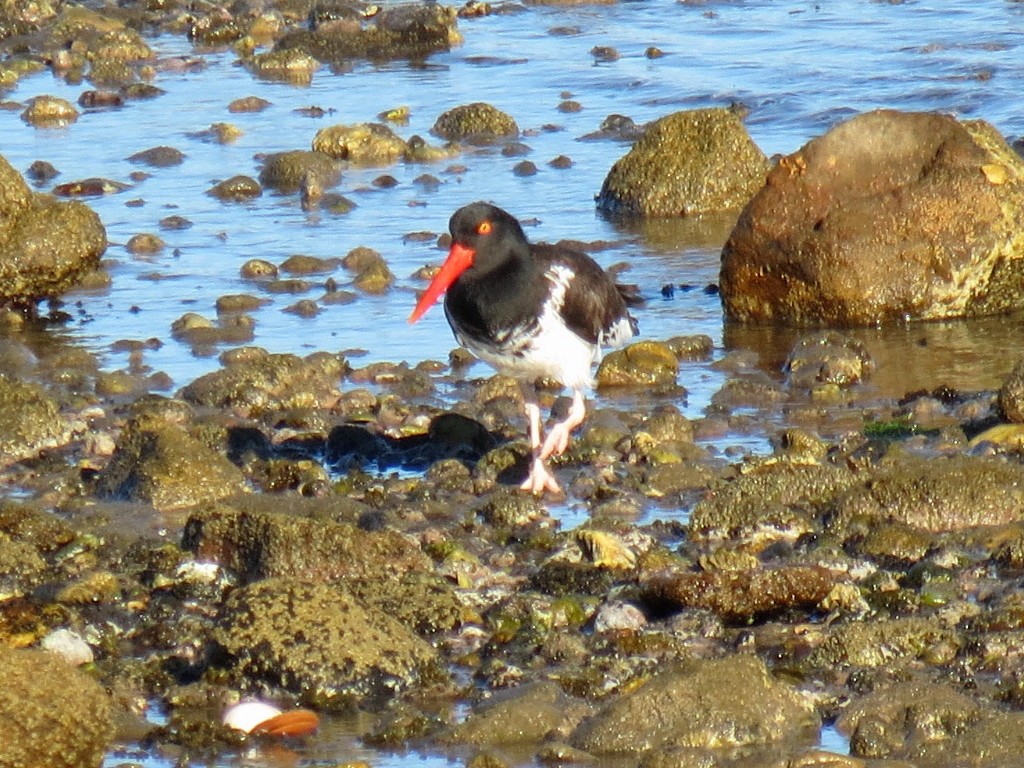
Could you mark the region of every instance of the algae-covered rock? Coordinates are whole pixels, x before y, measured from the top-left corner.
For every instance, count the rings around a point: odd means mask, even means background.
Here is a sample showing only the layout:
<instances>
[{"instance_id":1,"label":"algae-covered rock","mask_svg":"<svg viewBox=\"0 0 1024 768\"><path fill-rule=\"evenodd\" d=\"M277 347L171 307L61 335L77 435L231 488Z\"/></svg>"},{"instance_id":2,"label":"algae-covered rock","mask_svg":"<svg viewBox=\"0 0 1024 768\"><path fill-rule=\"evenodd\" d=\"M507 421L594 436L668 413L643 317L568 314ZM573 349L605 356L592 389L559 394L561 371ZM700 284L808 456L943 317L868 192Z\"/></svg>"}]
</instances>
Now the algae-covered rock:
<instances>
[{"instance_id":1,"label":"algae-covered rock","mask_svg":"<svg viewBox=\"0 0 1024 768\"><path fill-rule=\"evenodd\" d=\"M640 754L649 750L675 747L724 748L761 744L790 739L813 727L816 738L819 721L812 703L789 686L774 679L761 661L751 656L733 656L728 658L675 665L657 673L637 689L614 700L596 715L582 723L570 739L573 746L597 754Z\"/></svg>"},{"instance_id":2,"label":"algae-covered rock","mask_svg":"<svg viewBox=\"0 0 1024 768\"><path fill-rule=\"evenodd\" d=\"M678 360L670 348L661 342L649 341L641 341L608 353L602 360L598 368L595 378L598 387L641 387L657 389L669 389L675 387L678 370Z\"/></svg>"},{"instance_id":3,"label":"algae-covered rock","mask_svg":"<svg viewBox=\"0 0 1024 768\"><path fill-rule=\"evenodd\" d=\"M679 608L706 608L731 621L747 621L789 609L815 607L827 596L838 581L837 575L821 567L792 565L773 568L752 568L740 570L684 571L660 572L645 579L643 586L643 600L660 607L670 605Z\"/></svg>"},{"instance_id":4,"label":"algae-covered rock","mask_svg":"<svg viewBox=\"0 0 1024 768\"><path fill-rule=\"evenodd\" d=\"M277 513L264 509L255 498L250 506L247 499L238 501L239 507L215 504L193 512L185 527L183 547L236 572L245 581L288 575L318 581L349 580L353 581L393 579L409 572L430 570L430 561L415 542L392 530L364 531L351 522L331 521L347 505L330 499L295 500L286 512Z\"/></svg>"},{"instance_id":5,"label":"algae-covered rock","mask_svg":"<svg viewBox=\"0 0 1024 768\"><path fill-rule=\"evenodd\" d=\"M922 658L933 649L941 646L955 648L963 644L958 633L943 626L938 620L912 617L858 622L832 627L826 639L812 651L806 662L811 668L860 667L873 667L906 665Z\"/></svg>"},{"instance_id":6,"label":"algae-covered rock","mask_svg":"<svg viewBox=\"0 0 1024 768\"><path fill-rule=\"evenodd\" d=\"M906 456L892 461L877 472L868 484L852 490L837 502L834 521L841 525L863 522L876 524L881 521L897 522L928 531L952 531L984 525L1000 525L1024 520L1024 467L996 459L964 456L925 458Z\"/></svg>"},{"instance_id":7,"label":"algae-covered rock","mask_svg":"<svg viewBox=\"0 0 1024 768\"><path fill-rule=\"evenodd\" d=\"M720 277L721 298L727 317L740 322L844 326L988 315L1021 309L1024 299L1024 162L989 123L958 120L948 115L877 110L841 123L779 162L740 217L723 250Z\"/></svg>"},{"instance_id":8,"label":"algae-covered rock","mask_svg":"<svg viewBox=\"0 0 1024 768\"><path fill-rule=\"evenodd\" d=\"M257 348L241 350L227 359L225 367L198 378L180 391L181 398L189 403L216 408L231 408L244 412L261 412L290 408L315 408L337 399L341 379L346 370L346 363L340 356L323 353L315 353L304 358L290 354L272 354Z\"/></svg>"},{"instance_id":9,"label":"algae-covered rock","mask_svg":"<svg viewBox=\"0 0 1024 768\"><path fill-rule=\"evenodd\" d=\"M0 277L0 302L33 306L41 299L59 296L86 274L95 270L107 245L106 232L97 215L84 204L77 202L56 202L50 197L31 193L24 179L0 156Z\"/></svg>"},{"instance_id":10,"label":"algae-covered rock","mask_svg":"<svg viewBox=\"0 0 1024 768\"><path fill-rule=\"evenodd\" d=\"M101 764L108 744L114 734L109 698L99 684L55 655L38 650L14 650L0 644L0 723L3 729L3 738L0 742L0 763L11 768L27 768L31 766L46 766L50 768L94 768Z\"/></svg>"},{"instance_id":11,"label":"algae-covered rock","mask_svg":"<svg viewBox=\"0 0 1024 768\"><path fill-rule=\"evenodd\" d=\"M370 696L391 695L415 683L423 673L434 671L438 656L433 648L387 614L367 609L346 590L336 585L310 584L294 578L272 578L235 590L227 599L214 637L236 672L255 683L262 681L283 686L312 706L346 705Z\"/></svg>"},{"instance_id":12,"label":"algae-covered rock","mask_svg":"<svg viewBox=\"0 0 1024 768\"><path fill-rule=\"evenodd\" d=\"M751 140L738 116L728 109L716 108L677 112L651 123L629 153L615 163L605 179L597 199L597 208L610 214L650 218L690 216L738 210L761 188L770 166L766 157Z\"/></svg>"},{"instance_id":13,"label":"algae-covered rock","mask_svg":"<svg viewBox=\"0 0 1024 768\"><path fill-rule=\"evenodd\" d=\"M375 294L385 292L393 283L395 278L383 256L378 252L372 249L364 247L357 247L349 252L341 262L347 271L354 273L353 284L356 288L367 293Z\"/></svg>"},{"instance_id":14,"label":"algae-covered rock","mask_svg":"<svg viewBox=\"0 0 1024 768\"><path fill-rule=\"evenodd\" d=\"M286 152L272 154L266 157L263 168L260 173L259 180L262 185L283 194L291 194L297 192L312 175L320 189L329 188L339 181L341 173L337 163L322 152L296 150Z\"/></svg>"},{"instance_id":15,"label":"algae-covered rock","mask_svg":"<svg viewBox=\"0 0 1024 768\"><path fill-rule=\"evenodd\" d=\"M519 129L514 119L508 114L485 102L475 102L469 104L457 106L441 114L436 120L431 130L434 135L449 141L462 141L477 138L514 137L519 135Z\"/></svg>"},{"instance_id":16,"label":"algae-covered rock","mask_svg":"<svg viewBox=\"0 0 1024 768\"><path fill-rule=\"evenodd\" d=\"M46 564L34 547L25 542L19 541L0 531L0 603L12 598L23 596L38 584L46 568Z\"/></svg>"},{"instance_id":17,"label":"algae-covered rock","mask_svg":"<svg viewBox=\"0 0 1024 768\"><path fill-rule=\"evenodd\" d=\"M546 681L517 688L498 700L476 711L464 721L439 736L439 742L447 744L485 745L491 746L540 744L552 732L562 732L576 726L584 714L589 712L589 706L564 694L557 683Z\"/></svg>"},{"instance_id":18,"label":"algae-covered rock","mask_svg":"<svg viewBox=\"0 0 1024 768\"><path fill-rule=\"evenodd\" d=\"M159 510L186 508L246 491L247 487L241 471L220 454L214 451L180 427L156 416L142 415L129 421L118 440L113 456L100 474L96 493L103 498L138 501L151 504Z\"/></svg>"},{"instance_id":19,"label":"algae-covered rock","mask_svg":"<svg viewBox=\"0 0 1024 768\"><path fill-rule=\"evenodd\" d=\"M59 445L70 437L70 430L59 412L57 404L40 386L0 375L0 466L35 455L41 450Z\"/></svg>"},{"instance_id":20,"label":"algae-covered rock","mask_svg":"<svg viewBox=\"0 0 1024 768\"><path fill-rule=\"evenodd\" d=\"M427 3L410 3L384 7L377 13L365 18L362 14L347 14L345 19L334 18L322 19L315 22L312 29L294 29L283 36L275 46L275 52L294 49L305 51L317 60L333 64L343 64L353 59L365 58L377 61L401 59L422 59L432 53L446 51L463 40L458 30L456 11L453 7ZM315 8L310 17L315 20L317 13Z\"/></svg>"},{"instance_id":21,"label":"algae-covered rock","mask_svg":"<svg viewBox=\"0 0 1024 768\"><path fill-rule=\"evenodd\" d=\"M753 468L733 480L719 482L695 507L691 516L690 532L696 541L741 541L763 545L780 540L794 540L817 529L820 524L818 517L830 509L836 498L861 481L853 472L833 465L775 460Z\"/></svg>"},{"instance_id":22,"label":"algae-covered rock","mask_svg":"<svg viewBox=\"0 0 1024 768\"><path fill-rule=\"evenodd\" d=\"M338 160L345 160L358 165L385 165L395 162L405 154L407 148L406 142L383 123L361 123L352 125L336 125L321 129L315 135L312 142L312 150Z\"/></svg>"}]
</instances>

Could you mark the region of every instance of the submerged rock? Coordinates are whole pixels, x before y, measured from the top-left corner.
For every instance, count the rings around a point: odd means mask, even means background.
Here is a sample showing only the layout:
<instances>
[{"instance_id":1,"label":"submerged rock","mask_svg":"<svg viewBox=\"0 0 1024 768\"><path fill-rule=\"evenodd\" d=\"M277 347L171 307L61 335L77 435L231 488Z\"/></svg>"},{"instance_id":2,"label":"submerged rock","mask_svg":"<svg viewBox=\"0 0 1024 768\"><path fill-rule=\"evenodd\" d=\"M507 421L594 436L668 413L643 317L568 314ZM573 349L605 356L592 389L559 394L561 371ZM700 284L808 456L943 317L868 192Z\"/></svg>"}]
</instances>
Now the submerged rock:
<instances>
[{"instance_id":1,"label":"submerged rock","mask_svg":"<svg viewBox=\"0 0 1024 768\"><path fill-rule=\"evenodd\" d=\"M1012 311L1024 304L1024 162L991 126L981 121L960 122L948 115L878 110L844 122L780 161L743 213L723 249L720 280L722 302L728 318L742 322L845 326L984 315Z\"/></svg>"},{"instance_id":2,"label":"submerged rock","mask_svg":"<svg viewBox=\"0 0 1024 768\"><path fill-rule=\"evenodd\" d=\"M705 109L678 112L651 123L629 153L615 163L607 175L597 198L597 208L609 214L650 218L693 216L741 209L762 185L770 166L767 159L750 138L737 115L728 109Z\"/></svg>"},{"instance_id":3,"label":"submerged rock","mask_svg":"<svg viewBox=\"0 0 1024 768\"><path fill-rule=\"evenodd\" d=\"M106 232L99 218L91 209L79 202L56 202L50 196L34 194L20 175L4 158L0 156L0 304L14 304L34 307L39 300L59 296L99 265L99 260L107 245Z\"/></svg>"},{"instance_id":4,"label":"submerged rock","mask_svg":"<svg viewBox=\"0 0 1024 768\"><path fill-rule=\"evenodd\" d=\"M114 735L110 700L101 686L88 676L53 654L35 650L14 650L0 643L0 721L5 725L0 756L5 766L51 766L55 768L90 768L101 765L108 744Z\"/></svg>"}]
</instances>

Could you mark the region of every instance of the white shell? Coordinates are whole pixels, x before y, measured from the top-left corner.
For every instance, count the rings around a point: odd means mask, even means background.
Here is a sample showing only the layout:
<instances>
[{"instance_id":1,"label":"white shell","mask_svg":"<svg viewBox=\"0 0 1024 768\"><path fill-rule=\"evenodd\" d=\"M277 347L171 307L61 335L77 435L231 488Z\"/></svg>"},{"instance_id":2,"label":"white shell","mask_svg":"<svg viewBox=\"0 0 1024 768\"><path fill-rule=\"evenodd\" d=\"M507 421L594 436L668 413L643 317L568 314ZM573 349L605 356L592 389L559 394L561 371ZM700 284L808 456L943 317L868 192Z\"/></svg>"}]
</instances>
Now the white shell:
<instances>
[{"instance_id":1,"label":"white shell","mask_svg":"<svg viewBox=\"0 0 1024 768\"><path fill-rule=\"evenodd\" d=\"M222 721L224 726L249 733L257 726L265 721L282 714L282 710L264 702L253 701L239 703L228 708L223 714Z\"/></svg>"},{"instance_id":2,"label":"white shell","mask_svg":"<svg viewBox=\"0 0 1024 768\"><path fill-rule=\"evenodd\" d=\"M63 628L55 630L42 639L41 646L44 650L60 656L70 664L77 666L94 662L94 655L92 649L80 635L73 631Z\"/></svg>"}]
</instances>

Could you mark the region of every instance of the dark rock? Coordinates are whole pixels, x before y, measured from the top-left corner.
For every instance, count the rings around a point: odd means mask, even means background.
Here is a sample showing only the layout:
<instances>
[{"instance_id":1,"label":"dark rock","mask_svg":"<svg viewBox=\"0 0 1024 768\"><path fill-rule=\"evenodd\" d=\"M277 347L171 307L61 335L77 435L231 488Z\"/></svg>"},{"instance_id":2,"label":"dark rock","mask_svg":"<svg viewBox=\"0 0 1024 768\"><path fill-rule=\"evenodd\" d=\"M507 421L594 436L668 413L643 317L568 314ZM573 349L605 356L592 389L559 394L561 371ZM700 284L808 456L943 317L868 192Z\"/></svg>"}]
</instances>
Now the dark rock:
<instances>
[{"instance_id":1,"label":"dark rock","mask_svg":"<svg viewBox=\"0 0 1024 768\"><path fill-rule=\"evenodd\" d=\"M129 162L139 164L143 164L158 168L175 166L180 164L184 161L185 157L184 153L174 147L164 146L159 146L136 153L128 157Z\"/></svg>"},{"instance_id":2,"label":"dark rock","mask_svg":"<svg viewBox=\"0 0 1024 768\"><path fill-rule=\"evenodd\" d=\"M784 366L790 388L814 390L828 385L840 388L847 388L868 378L874 370L875 365L864 345L856 340L833 331L805 336L796 343Z\"/></svg>"},{"instance_id":3,"label":"dark rock","mask_svg":"<svg viewBox=\"0 0 1024 768\"><path fill-rule=\"evenodd\" d=\"M753 568L744 570L682 571L657 573L644 580L642 597L645 601L662 608L667 604L678 608L701 608L710 610L730 621L746 622L791 609L813 609L826 597L839 580L835 574L821 567L793 565L774 568Z\"/></svg>"},{"instance_id":4,"label":"dark rock","mask_svg":"<svg viewBox=\"0 0 1024 768\"><path fill-rule=\"evenodd\" d=\"M692 216L740 209L762 185L769 168L768 160L754 144L737 116L727 108L678 112L651 123L629 153L614 164L605 179L597 199L597 208L609 214L650 218Z\"/></svg>"},{"instance_id":5,"label":"dark rock","mask_svg":"<svg viewBox=\"0 0 1024 768\"><path fill-rule=\"evenodd\" d=\"M1024 163L991 126L981 121L960 122L948 115L881 110L858 116L837 126L780 161L742 215L723 249L720 284L723 305L729 319L744 322L846 326L983 315L1015 310L1024 305L1024 251L1019 234L1024 230Z\"/></svg>"}]
</instances>

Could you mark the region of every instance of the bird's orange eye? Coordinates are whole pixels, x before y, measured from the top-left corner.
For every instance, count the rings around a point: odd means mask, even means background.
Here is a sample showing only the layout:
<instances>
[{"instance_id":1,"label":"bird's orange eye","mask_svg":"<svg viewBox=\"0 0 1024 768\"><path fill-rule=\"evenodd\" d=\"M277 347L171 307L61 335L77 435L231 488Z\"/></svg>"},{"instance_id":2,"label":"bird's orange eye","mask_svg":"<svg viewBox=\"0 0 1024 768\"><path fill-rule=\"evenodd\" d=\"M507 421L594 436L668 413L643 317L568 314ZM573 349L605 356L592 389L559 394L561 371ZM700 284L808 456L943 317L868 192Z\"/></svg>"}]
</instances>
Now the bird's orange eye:
<instances>
[{"instance_id":1,"label":"bird's orange eye","mask_svg":"<svg viewBox=\"0 0 1024 768\"><path fill-rule=\"evenodd\" d=\"M492 225L489 220L485 220L478 225L477 229L477 233L481 235L486 235L492 232Z\"/></svg>"}]
</instances>

